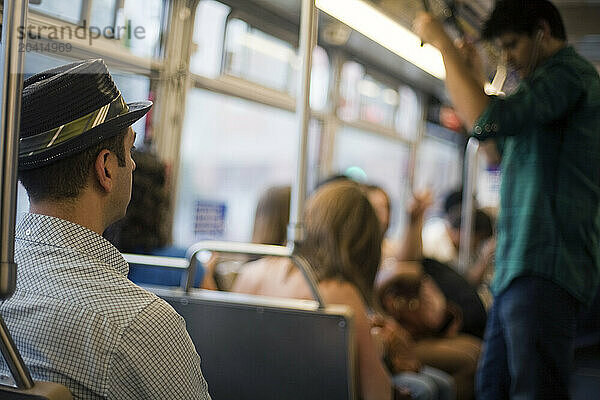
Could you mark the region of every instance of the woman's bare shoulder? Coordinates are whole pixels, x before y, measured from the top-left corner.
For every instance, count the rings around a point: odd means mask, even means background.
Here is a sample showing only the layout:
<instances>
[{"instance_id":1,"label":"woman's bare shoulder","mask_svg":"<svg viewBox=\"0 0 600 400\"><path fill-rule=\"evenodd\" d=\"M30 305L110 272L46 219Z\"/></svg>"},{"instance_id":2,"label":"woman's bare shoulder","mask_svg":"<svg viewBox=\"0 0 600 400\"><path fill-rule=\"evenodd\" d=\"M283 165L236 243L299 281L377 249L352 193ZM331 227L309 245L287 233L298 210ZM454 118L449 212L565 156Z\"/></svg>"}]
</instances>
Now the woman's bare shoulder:
<instances>
[{"instance_id":1,"label":"woman's bare shoulder","mask_svg":"<svg viewBox=\"0 0 600 400\"><path fill-rule=\"evenodd\" d=\"M260 288L262 283L264 283L266 278L273 276L273 272L283 268L286 268L287 264L283 259L272 257L267 257L247 263L241 267L241 269L233 285L231 290L235 292L254 294L260 294Z\"/></svg>"},{"instance_id":2,"label":"woman's bare shoulder","mask_svg":"<svg viewBox=\"0 0 600 400\"><path fill-rule=\"evenodd\" d=\"M363 298L356 286L346 281L335 279L329 279L321 282L319 286L322 295L326 303L331 304L342 304L350 306L356 312L366 313L366 309Z\"/></svg>"}]
</instances>

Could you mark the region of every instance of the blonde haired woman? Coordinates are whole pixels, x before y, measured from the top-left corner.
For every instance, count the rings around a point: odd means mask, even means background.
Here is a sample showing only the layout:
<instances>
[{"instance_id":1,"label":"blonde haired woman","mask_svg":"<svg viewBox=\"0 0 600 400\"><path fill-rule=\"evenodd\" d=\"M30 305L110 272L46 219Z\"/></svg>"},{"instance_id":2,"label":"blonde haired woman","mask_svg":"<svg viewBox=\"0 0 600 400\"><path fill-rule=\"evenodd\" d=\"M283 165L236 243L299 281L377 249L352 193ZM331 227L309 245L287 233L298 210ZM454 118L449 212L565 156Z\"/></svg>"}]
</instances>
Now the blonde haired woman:
<instances>
[{"instance_id":1,"label":"blonde haired woman","mask_svg":"<svg viewBox=\"0 0 600 400\"><path fill-rule=\"evenodd\" d=\"M357 358L360 394L362 399L392 399L394 385L391 375L382 360L381 347L398 347L398 338L390 338L380 347L371 334L372 323L369 317L373 296L373 284L380 261L382 233L376 215L361 187L351 181L337 181L321 187L308 202L304 217L305 239L295 250L308 260L313 267L319 282L319 290L326 303L347 305L353 309L356 332ZM302 275L291 264L289 260L269 258L248 264L242 271L233 287L233 291L271 296L302 298L312 299L311 293ZM429 378L417 373L405 380L398 378L402 384L406 384L413 389L413 397L421 399L438 399L438 385ZM397 352L387 355L391 365L398 365L403 352Z\"/></svg>"}]
</instances>

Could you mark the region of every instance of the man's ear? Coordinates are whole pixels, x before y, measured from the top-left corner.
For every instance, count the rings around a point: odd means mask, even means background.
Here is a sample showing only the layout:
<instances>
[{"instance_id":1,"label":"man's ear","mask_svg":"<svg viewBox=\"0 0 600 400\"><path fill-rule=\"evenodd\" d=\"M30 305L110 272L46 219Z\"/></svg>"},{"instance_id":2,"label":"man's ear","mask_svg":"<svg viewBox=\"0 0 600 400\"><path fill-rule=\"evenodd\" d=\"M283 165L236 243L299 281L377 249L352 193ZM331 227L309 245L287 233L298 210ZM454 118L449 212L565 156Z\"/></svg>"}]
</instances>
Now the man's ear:
<instances>
[{"instance_id":1,"label":"man's ear","mask_svg":"<svg viewBox=\"0 0 600 400\"><path fill-rule=\"evenodd\" d=\"M114 184L113 177L114 179L113 172L114 174L110 151L104 148L98 155L95 161L94 166L94 171L96 179L100 187L106 192L111 192Z\"/></svg>"},{"instance_id":2,"label":"man's ear","mask_svg":"<svg viewBox=\"0 0 600 400\"><path fill-rule=\"evenodd\" d=\"M549 38L552 36L551 33L551 28L549 23L545 20L542 19L538 21L536 31L534 35L534 39L540 41L544 38Z\"/></svg>"}]
</instances>

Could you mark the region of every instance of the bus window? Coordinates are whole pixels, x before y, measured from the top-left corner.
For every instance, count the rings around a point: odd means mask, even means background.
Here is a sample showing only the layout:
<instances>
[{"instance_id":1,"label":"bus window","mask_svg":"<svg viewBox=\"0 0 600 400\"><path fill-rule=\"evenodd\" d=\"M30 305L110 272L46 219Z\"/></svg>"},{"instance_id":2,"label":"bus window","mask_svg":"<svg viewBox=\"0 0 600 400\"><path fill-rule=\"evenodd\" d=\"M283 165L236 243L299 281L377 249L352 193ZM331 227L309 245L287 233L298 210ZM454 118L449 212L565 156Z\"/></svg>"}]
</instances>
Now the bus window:
<instances>
[{"instance_id":1,"label":"bus window","mask_svg":"<svg viewBox=\"0 0 600 400\"><path fill-rule=\"evenodd\" d=\"M269 186L291 184L295 178L296 164L297 134L295 118L292 112L226 95L195 88L188 91L184 123L181 142L179 175L173 234L174 245L186 247L198 240L207 238L246 241L250 239L255 206L260 194Z\"/></svg>"},{"instance_id":2,"label":"bus window","mask_svg":"<svg viewBox=\"0 0 600 400\"><path fill-rule=\"evenodd\" d=\"M368 122L383 126L387 128L394 128L394 124L395 114L399 99L397 91L391 87L380 82L370 75L365 72L365 68L360 64L353 61L348 61L343 66L340 86L342 101L340 109L340 117L347 121L354 121L359 120Z\"/></svg>"},{"instance_id":3,"label":"bus window","mask_svg":"<svg viewBox=\"0 0 600 400\"><path fill-rule=\"evenodd\" d=\"M299 66L299 62L294 47L290 44L282 40L267 34L251 26L242 20L234 18L230 20L226 27L225 54L223 69L224 73L242 78L276 90L292 94L295 83L294 77Z\"/></svg>"},{"instance_id":4,"label":"bus window","mask_svg":"<svg viewBox=\"0 0 600 400\"><path fill-rule=\"evenodd\" d=\"M82 20L83 0L54 0L52 1L42 1L41 4L29 4L30 9L59 19L68 22L75 24L80 24Z\"/></svg>"},{"instance_id":5,"label":"bus window","mask_svg":"<svg viewBox=\"0 0 600 400\"><path fill-rule=\"evenodd\" d=\"M163 25L163 20L166 16L166 8L169 2L161 0L125 0L123 8L118 9L116 15L116 26L120 27L124 26L134 30L120 39L121 44L130 50L133 54L143 57L157 57L160 53Z\"/></svg>"},{"instance_id":6,"label":"bus window","mask_svg":"<svg viewBox=\"0 0 600 400\"><path fill-rule=\"evenodd\" d=\"M199 3L196 13L193 38L195 46L190 62L190 71L195 74L210 78L217 78L222 75L234 76L285 93L290 96L296 96L296 80L299 69L297 50L288 42L266 33L242 20L236 18L226 21L232 8L215 0L203 0ZM330 63L328 54L321 46L315 46L312 62L310 103L312 110L324 111L327 105L330 73Z\"/></svg>"},{"instance_id":7,"label":"bus window","mask_svg":"<svg viewBox=\"0 0 600 400\"><path fill-rule=\"evenodd\" d=\"M197 5L194 27L193 39L195 46L195 50L191 56L190 65L190 72L201 75L211 78L215 78L220 75L221 69L224 35L227 16L229 15L231 8L219 2L211 0L203 0Z\"/></svg>"},{"instance_id":8,"label":"bus window","mask_svg":"<svg viewBox=\"0 0 600 400\"><path fill-rule=\"evenodd\" d=\"M89 20L90 26L94 26L102 29L106 27L114 27L115 23L117 8L117 0L93 0L91 5L90 22Z\"/></svg>"},{"instance_id":9,"label":"bus window","mask_svg":"<svg viewBox=\"0 0 600 400\"><path fill-rule=\"evenodd\" d=\"M310 107L314 110L323 111L327 108L330 73L330 62L327 52L321 46L315 46L312 56L311 85L310 86Z\"/></svg>"},{"instance_id":10,"label":"bus window","mask_svg":"<svg viewBox=\"0 0 600 400\"><path fill-rule=\"evenodd\" d=\"M337 173L345 173L358 180L375 184L383 188L389 195L392 205L391 223L387 235L396 239L403 231L405 220L405 202L408 191L408 168L410 153L409 147L401 141L349 127L343 127L336 136L336 140L334 160L334 166Z\"/></svg>"},{"instance_id":11,"label":"bus window","mask_svg":"<svg viewBox=\"0 0 600 400\"><path fill-rule=\"evenodd\" d=\"M422 116L420 102L418 95L413 89L405 85L400 85L398 92L398 107L395 119L395 128L401 137L407 140L414 142L417 138Z\"/></svg>"},{"instance_id":12,"label":"bus window","mask_svg":"<svg viewBox=\"0 0 600 400\"><path fill-rule=\"evenodd\" d=\"M443 199L446 194L451 191L459 188L461 184L462 166L462 149L455 143L427 135L426 135L421 142L417 150L416 163L414 175L414 186L415 190L423 190L427 189L432 191L434 202L429 211L432 215L441 215L443 212ZM429 131L443 128L432 124L428 124Z\"/></svg>"}]
</instances>

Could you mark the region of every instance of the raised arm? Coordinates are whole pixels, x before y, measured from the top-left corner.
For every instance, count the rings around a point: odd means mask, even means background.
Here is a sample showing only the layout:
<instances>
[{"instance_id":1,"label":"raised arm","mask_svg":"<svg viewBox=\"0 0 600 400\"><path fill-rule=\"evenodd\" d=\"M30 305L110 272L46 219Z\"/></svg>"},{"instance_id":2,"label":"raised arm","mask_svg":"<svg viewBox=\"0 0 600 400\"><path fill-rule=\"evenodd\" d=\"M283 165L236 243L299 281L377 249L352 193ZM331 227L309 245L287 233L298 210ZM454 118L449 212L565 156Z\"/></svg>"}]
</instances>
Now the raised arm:
<instances>
[{"instance_id":1,"label":"raised arm","mask_svg":"<svg viewBox=\"0 0 600 400\"><path fill-rule=\"evenodd\" d=\"M421 37L423 41L429 43L439 49L443 58L446 70L446 85L454 107L465 124L469 131L486 108L489 102L489 98L485 93L482 85L474 75L472 70L467 63L461 52L454 44L442 26L430 13L419 13L415 19L413 29Z\"/></svg>"},{"instance_id":2,"label":"raised arm","mask_svg":"<svg viewBox=\"0 0 600 400\"><path fill-rule=\"evenodd\" d=\"M409 204L407 209L408 217L408 224L400 245L398 252L395 256L398 261L417 261L422 259L423 253L422 233L424 221L424 216L425 212L432 203L432 193L428 191L415 193L413 198Z\"/></svg>"}]
</instances>

